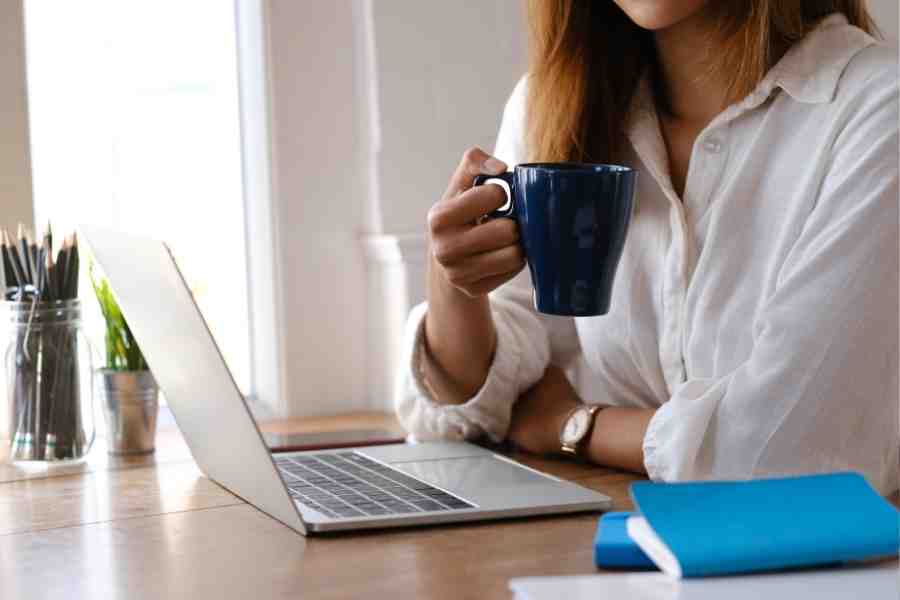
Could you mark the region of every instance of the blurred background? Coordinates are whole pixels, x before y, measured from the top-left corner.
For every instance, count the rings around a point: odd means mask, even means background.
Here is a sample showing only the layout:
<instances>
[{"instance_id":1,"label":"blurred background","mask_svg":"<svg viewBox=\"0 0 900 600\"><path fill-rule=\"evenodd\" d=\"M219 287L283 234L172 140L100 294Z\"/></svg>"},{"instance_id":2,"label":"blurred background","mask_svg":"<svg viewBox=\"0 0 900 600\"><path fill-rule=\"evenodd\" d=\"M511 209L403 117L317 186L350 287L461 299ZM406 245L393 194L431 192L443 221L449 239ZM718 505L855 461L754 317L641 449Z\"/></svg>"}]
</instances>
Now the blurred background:
<instances>
[{"instance_id":1,"label":"blurred background","mask_svg":"<svg viewBox=\"0 0 900 600\"><path fill-rule=\"evenodd\" d=\"M80 223L100 224L169 242L241 388L259 415L314 415L390 409L403 322L410 307L423 297L425 213L438 198L463 151L472 144L492 149L504 103L526 66L523 4L517 0L473 1L336 0L327 2L284 0L4 0L0 5L0 75L5 83L0 99L0 225L12 231L19 222L40 231L50 219L59 238ZM898 39L898 1L870 0L870 7L888 38ZM102 329L89 287L81 282L88 330L100 349ZM5 347L5 314L0 314L0 346Z\"/></svg>"}]
</instances>

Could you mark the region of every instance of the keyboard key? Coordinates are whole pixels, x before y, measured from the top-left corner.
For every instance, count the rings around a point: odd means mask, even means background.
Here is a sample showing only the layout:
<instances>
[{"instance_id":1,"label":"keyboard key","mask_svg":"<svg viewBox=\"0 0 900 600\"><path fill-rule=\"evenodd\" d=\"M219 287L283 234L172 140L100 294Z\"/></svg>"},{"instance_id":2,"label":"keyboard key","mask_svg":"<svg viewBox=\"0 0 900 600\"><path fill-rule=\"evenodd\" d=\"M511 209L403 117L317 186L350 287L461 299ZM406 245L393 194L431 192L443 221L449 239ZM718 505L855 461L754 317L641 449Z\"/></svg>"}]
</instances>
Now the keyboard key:
<instances>
[{"instance_id":1,"label":"keyboard key","mask_svg":"<svg viewBox=\"0 0 900 600\"><path fill-rule=\"evenodd\" d=\"M443 510L447 509L436 502L428 500L424 501L414 501L413 504L419 508L424 511L435 511Z\"/></svg>"},{"instance_id":2,"label":"keyboard key","mask_svg":"<svg viewBox=\"0 0 900 600\"><path fill-rule=\"evenodd\" d=\"M417 512L417 508L405 502L400 501L396 500L389 500L382 503L386 508L393 512L400 513L404 513Z\"/></svg>"},{"instance_id":3,"label":"keyboard key","mask_svg":"<svg viewBox=\"0 0 900 600\"><path fill-rule=\"evenodd\" d=\"M428 498L416 492L407 491L397 492L396 496L403 500L412 501L416 501L427 500Z\"/></svg>"},{"instance_id":4,"label":"keyboard key","mask_svg":"<svg viewBox=\"0 0 900 600\"><path fill-rule=\"evenodd\" d=\"M460 501L459 499L444 492L439 490L432 491L426 492L426 495L433 500L449 506L453 503Z\"/></svg>"},{"instance_id":5,"label":"keyboard key","mask_svg":"<svg viewBox=\"0 0 900 600\"><path fill-rule=\"evenodd\" d=\"M337 513L324 507L317 503L302 498L298 500L306 506L323 514L330 517L336 517L339 515Z\"/></svg>"},{"instance_id":6,"label":"keyboard key","mask_svg":"<svg viewBox=\"0 0 900 600\"><path fill-rule=\"evenodd\" d=\"M392 514L388 509L378 506L374 507L365 509L365 513L370 516L378 516Z\"/></svg>"}]
</instances>

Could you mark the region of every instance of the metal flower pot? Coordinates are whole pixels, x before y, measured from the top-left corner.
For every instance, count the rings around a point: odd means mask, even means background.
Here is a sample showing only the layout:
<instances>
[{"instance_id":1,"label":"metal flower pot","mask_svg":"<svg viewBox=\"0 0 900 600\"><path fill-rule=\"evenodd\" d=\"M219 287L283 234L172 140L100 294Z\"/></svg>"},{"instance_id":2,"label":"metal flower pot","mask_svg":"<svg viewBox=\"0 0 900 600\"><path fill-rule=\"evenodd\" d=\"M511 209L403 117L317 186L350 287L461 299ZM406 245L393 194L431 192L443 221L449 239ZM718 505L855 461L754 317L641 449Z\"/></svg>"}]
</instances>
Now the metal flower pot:
<instances>
[{"instance_id":1,"label":"metal flower pot","mask_svg":"<svg viewBox=\"0 0 900 600\"><path fill-rule=\"evenodd\" d=\"M155 438L158 410L158 387L150 371L117 371L102 369L97 372L97 396L102 405L106 423L108 452L115 455L132 454L146 454L155 451Z\"/></svg>"}]
</instances>

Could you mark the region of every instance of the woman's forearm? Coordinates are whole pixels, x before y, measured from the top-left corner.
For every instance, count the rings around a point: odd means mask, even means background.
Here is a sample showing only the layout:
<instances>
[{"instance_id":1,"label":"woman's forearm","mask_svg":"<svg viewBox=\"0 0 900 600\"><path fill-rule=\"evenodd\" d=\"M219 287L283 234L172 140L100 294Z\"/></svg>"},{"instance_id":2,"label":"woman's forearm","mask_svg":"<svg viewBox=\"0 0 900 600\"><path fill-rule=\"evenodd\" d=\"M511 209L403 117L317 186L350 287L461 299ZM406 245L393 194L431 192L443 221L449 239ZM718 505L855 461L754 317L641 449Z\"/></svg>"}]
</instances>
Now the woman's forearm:
<instances>
[{"instance_id":1,"label":"woman's forearm","mask_svg":"<svg viewBox=\"0 0 900 600\"><path fill-rule=\"evenodd\" d=\"M430 259L428 271L428 310L425 323L426 345L431 358L430 365L426 364L426 377L442 402L460 403L475 395L482 386L489 371L496 343L496 335L487 296L471 297L449 283Z\"/></svg>"},{"instance_id":2,"label":"woman's forearm","mask_svg":"<svg viewBox=\"0 0 900 600\"><path fill-rule=\"evenodd\" d=\"M639 473L646 474L643 452L643 442L648 425L656 409L650 409L623 407L609 407L601 410L597 415L586 450L586 454L589 460L594 463Z\"/></svg>"},{"instance_id":3,"label":"woman's forearm","mask_svg":"<svg viewBox=\"0 0 900 600\"><path fill-rule=\"evenodd\" d=\"M524 253L518 242L518 227L512 219L494 219L482 224L480 219L503 205L507 199L503 189L496 185L474 186L476 175L496 175L506 171L507 165L477 148L471 148L464 155L442 198L428 212L429 248L428 275L428 310L425 320L425 341L431 360L426 362L426 378L443 403L459 403L474 396L486 380L496 345L496 336L487 294L515 276L524 266Z\"/></svg>"},{"instance_id":4,"label":"woman's forearm","mask_svg":"<svg viewBox=\"0 0 900 600\"><path fill-rule=\"evenodd\" d=\"M562 369L552 364L545 372L541 380L524 394L514 406L509 434L510 440L523 449L538 454L561 454L560 433L571 411L582 402L576 390ZM596 414L594 425L582 451L591 463L645 474L642 445L647 426L656 409L616 407L605 407Z\"/></svg>"}]
</instances>

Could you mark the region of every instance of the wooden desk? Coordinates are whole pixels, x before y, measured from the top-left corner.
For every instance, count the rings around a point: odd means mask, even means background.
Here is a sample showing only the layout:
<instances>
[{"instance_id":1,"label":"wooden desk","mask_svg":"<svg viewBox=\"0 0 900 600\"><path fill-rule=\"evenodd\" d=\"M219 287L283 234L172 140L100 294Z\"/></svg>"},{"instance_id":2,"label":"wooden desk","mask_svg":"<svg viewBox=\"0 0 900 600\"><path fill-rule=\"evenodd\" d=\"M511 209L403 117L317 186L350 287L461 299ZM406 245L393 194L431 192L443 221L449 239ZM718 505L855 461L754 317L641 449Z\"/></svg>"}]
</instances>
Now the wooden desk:
<instances>
[{"instance_id":1,"label":"wooden desk","mask_svg":"<svg viewBox=\"0 0 900 600\"><path fill-rule=\"evenodd\" d=\"M42 467L28 471L6 464L0 465L0 598L61 600L121 598L199 599L340 598L510 598L506 583L513 576L595 573L590 549L598 515L594 514L341 534L303 538L203 477L176 429L171 424L160 429L157 454L148 458L115 459L107 457L101 440L86 463L67 467ZM515 459L612 496L615 510L631 510L627 484L638 478L622 472L514 454ZM270 424L268 429L313 431L398 426L388 415L371 415Z\"/></svg>"}]
</instances>

